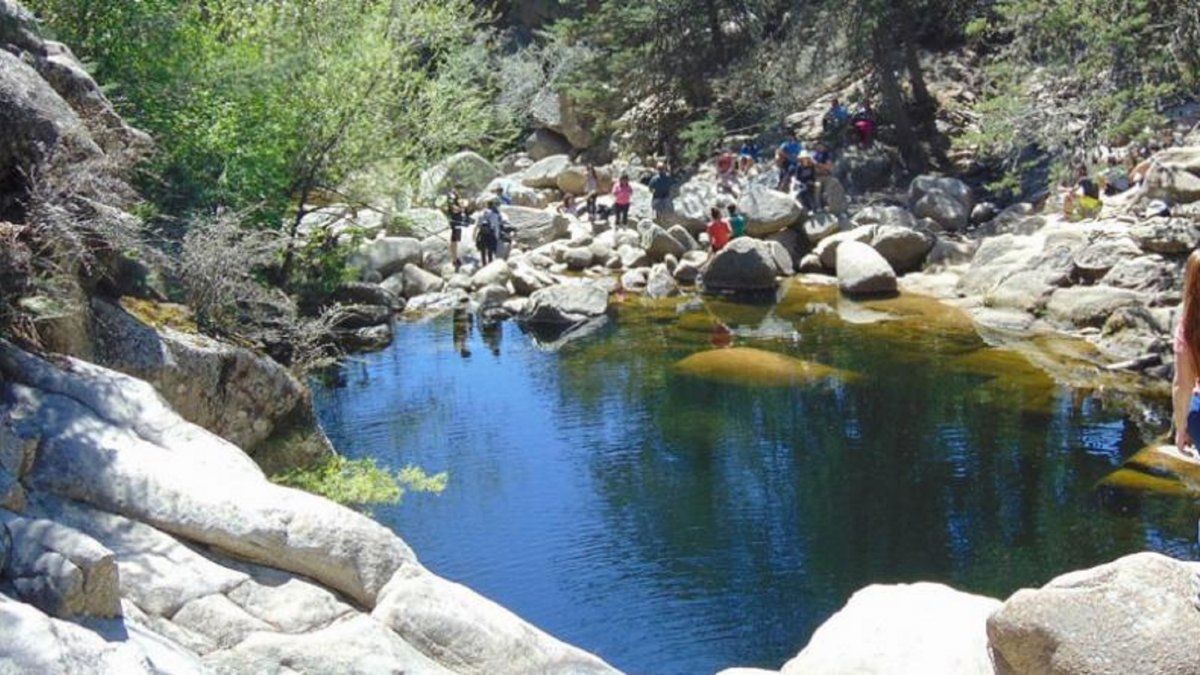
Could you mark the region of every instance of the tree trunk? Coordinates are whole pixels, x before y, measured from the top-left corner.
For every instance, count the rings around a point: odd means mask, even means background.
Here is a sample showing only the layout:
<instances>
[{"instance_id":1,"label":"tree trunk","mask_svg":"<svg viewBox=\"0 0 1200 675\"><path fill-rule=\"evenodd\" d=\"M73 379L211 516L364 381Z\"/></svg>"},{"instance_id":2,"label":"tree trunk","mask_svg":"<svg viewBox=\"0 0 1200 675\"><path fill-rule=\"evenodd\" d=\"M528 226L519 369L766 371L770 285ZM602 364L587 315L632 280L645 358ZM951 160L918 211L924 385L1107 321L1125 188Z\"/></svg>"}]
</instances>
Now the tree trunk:
<instances>
[{"instance_id":1,"label":"tree trunk","mask_svg":"<svg viewBox=\"0 0 1200 675\"><path fill-rule=\"evenodd\" d=\"M896 140L909 170L913 172L922 172L925 168L926 162L913 126L908 109L897 75L899 69L895 52L892 46L894 42L890 26L882 25L876 30L872 40L872 52L881 98L882 110L895 128Z\"/></svg>"},{"instance_id":2,"label":"tree trunk","mask_svg":"<svg viewBox=\"0 0 1200 675\"><path fill-rule=\"evenodd\" d=\"M718 0L705 0L705 7L707 14L709 26L712 52L714 56L724 63L726 53L721 28ZM671 28L663 27L668 30Z\"/></svg>"}]
</instances>

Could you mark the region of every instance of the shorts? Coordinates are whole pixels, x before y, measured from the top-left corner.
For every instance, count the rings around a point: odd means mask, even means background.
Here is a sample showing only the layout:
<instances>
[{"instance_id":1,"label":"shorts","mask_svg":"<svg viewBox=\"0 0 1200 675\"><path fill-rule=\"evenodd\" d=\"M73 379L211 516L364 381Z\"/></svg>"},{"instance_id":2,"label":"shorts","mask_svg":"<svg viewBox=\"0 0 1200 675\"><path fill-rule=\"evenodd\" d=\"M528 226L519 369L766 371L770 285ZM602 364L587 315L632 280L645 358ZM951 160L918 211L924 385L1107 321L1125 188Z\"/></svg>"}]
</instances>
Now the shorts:
<instances>
[{"instance_id":1,"label":"shorts","mask_svg":"<svg viewBox=\"0 0 1200 675\"><path fill-rule=\"evenodd\" d=\"M1200 442L1200 393L1193 392L1191 399L1186 423L1188 435L1192 440L1193 444Z\"/></svg>"},{"instance_id":2,"label":"shorts","mask_svg":"<svg viewBox=\"0 0 1200 675\"><path fill-rule=\"evenodd\" d=\"M456 243L462 241L462 227L451 227L451 234L450 241Z\"/></svg>"},{"instance_id":3,"label":"shorts","mask_svg":"<svg viewBox=\"0 0 1200 675\"><path fill-rule=\"evenodd\" d=\"M654 198L651 203L652 209L655 213L667 213L673 211L673 205L672 200L669 196L665 198Z\"/></svg>"}]
</instances>

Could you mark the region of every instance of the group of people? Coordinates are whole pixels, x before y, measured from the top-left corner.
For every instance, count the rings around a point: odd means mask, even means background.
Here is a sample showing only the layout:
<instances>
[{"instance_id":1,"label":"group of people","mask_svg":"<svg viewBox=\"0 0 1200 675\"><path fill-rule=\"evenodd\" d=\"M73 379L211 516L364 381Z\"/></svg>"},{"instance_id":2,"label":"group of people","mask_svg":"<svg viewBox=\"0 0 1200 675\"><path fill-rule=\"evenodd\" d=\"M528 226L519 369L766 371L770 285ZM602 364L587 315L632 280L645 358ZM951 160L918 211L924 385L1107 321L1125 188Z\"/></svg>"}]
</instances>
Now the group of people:
<instances>
[{"instance_id":1,"label":"group of people","mask_svg":"<svg viewBox=\"0 0 1200 675\"><path fill-rule=\"evenodd\" d=\"M877 127L877 118L870 101L865 99L852 111L843 105L838 98L834 98L829 109L822 118L822 126L825 142L835 149L847 143L856 143L866 147L874 143Z\"/></svg>"},{"instance_id":2,"label":"group of people","mask_svg":"<svg viewBox=\"0 0 1200 675\"><path fill-rule=\"evenodd\" d=\"M510 232L507 220L500 209L502 205L511 203L501 188L497 188L494 195L488 199L486 206L475 219L475 243L480 255L481 262L484 266L496 259L501 243L508 240ZM456 186L448 191L445 197L445 210L450 226L450 236L449 258L457 271L461 266L461 260L458 249L465 230L472 225L472 216L470 204L460 193L460 188Z\"/></svg>"}]
</instances>

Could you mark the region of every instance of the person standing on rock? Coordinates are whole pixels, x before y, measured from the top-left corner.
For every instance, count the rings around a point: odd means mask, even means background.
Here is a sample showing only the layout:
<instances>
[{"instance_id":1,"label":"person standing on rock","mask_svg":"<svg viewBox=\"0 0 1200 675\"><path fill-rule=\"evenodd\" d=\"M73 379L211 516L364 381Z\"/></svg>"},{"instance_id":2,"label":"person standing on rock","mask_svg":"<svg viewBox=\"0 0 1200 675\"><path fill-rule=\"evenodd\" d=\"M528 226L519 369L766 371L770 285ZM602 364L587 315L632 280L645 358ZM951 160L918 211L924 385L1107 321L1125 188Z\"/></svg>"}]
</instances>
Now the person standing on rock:
<instances>
[{"instance_id":1,"label":"person standing on rock","mask_svg":"<svg viewBox=\"0 0 1200 675\"><path fill-rule=\"evenodd\" d=\"M482 265L486 265L495 260L504 225L504 218L500 210L500 199L494 198L489 203L487 208L481 216L476 226L476 242L480 252Z\"/></svg>"},{"instance_id":2,"label":"person standing on rock","mask_svg":"<svg viewBox=\"0 0 1200 675\"><path fill-rule=\"evenodd\" d=\"M650 180L648 184L652 194L652 208L657 222L662 223L673 210L671 194L673 187L673 179L667 171L665 163L659 162L656 167L656 173Z\"/></svg>"},{"instance_id":3,"label":"person standing on rock","mask_svg":"<svg viewBox=\"0 0 1200 675\"><path fill-rule=\"evenodd\" d=\"M729 242L732 236L732 229L729 222L722 218L722 213L719 207L713 207L710 212L711 220L706 229L709 238L710 258L720 252Z\"/></svg>"},{"instance_id":4,"label":"person standing on rock","mask_svg":"<svg viewBox=\"0 0 1200 675\"><path fill-rule=\"evenodd\" d=\"M469 225L469 218L464 200L460 197L458 185L449 191L446 196L446 213L450 226L449 258L456 271L460 269L461 263L458 253L459 244L462 239L463 230Z\"/></svg>"},{"instance_id":5,"label":"person standing on rock","mask_svg":"<svg viewBox=\"0 0 1200 675\"><path fill-rule=\"evenodd\" d=\"M727 209L729 216L728 220L731 228L732 238L739 238L746 235L747 220L745 216L739 212L738 207L734 204L730 204Z\"/></svg>"},{"instance_id":6,"label":"person standing on rock","mask_svg":"<svg viewBox=\"0 0 1200 675\"><path fill-rule=\"evenodd\" d=\"M617 184L613 188L612 193L614 197L614 203L615 227L628 226L628 219L633 196L633 187L630 182L628 173L623 173L620 177Z\"/></svg>"},{"instance_id":7,"label":"person standing on rock","mask_svg":"<svg viewBox=\"0 0 1200 675\"><path fill-rule=\"evenodd\" d=\"M1187 261L1185 270L1184 294L1179 313L1181 317L1174 335L1175 370L1172 390L1175 443L1179 450L1186 455L1196 457L1195 442L1200 436L1200 387L1198 367L1200 363L1200 251L1193 251Z\"/></svg>"},{"instance_id":8,"label":"person standing on rock","mask_svg":"<svg viewBox=\"0 0 1200 675\"><path fill-rule=\"evenodd\" d=\"M593 164L588 164L586 168L585 188L586 202L586 209L589 221L589 224L594 224L597 216L597 199L599 195L600 183L597 171Z\"/></svg>"}]
</instances>

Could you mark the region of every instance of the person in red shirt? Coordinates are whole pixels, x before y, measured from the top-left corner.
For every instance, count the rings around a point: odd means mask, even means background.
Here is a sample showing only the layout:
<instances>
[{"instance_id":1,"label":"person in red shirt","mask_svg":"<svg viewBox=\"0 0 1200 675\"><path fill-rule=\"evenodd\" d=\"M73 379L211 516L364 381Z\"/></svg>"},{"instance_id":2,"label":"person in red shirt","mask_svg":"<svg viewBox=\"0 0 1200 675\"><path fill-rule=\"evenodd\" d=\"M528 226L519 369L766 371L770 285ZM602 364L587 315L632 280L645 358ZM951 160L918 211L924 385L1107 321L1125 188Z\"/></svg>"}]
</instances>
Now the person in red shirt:
<instances>
[{"instance_id":1,"label":"person in red shirt","mask_svg":"<svg viewBox=\"0 0 1200 675\"><path fill-rule=\"evenodd\" d=\"M715 207L711 209L711 220L707 227L707 232L710 244L710 251L714 255L724 248L728 243L732 237L732 229L728 221L722 218L722 213L719 208Z\"/></svg>"}]
</instances>

